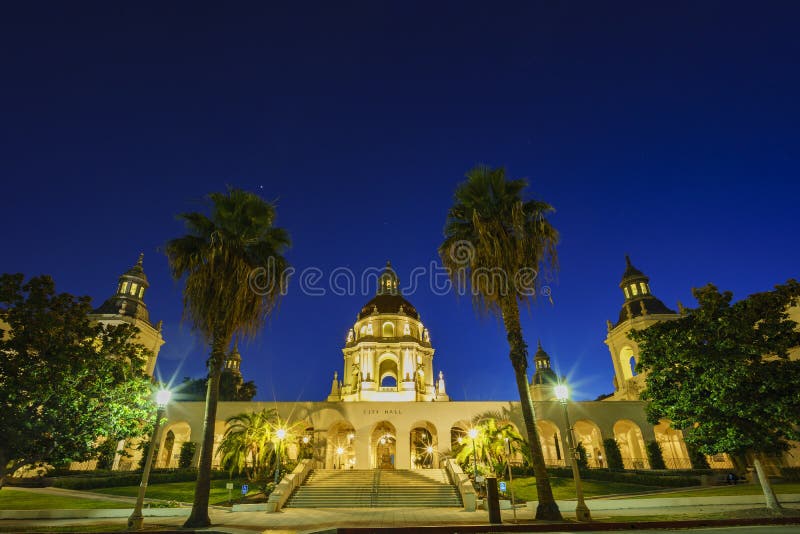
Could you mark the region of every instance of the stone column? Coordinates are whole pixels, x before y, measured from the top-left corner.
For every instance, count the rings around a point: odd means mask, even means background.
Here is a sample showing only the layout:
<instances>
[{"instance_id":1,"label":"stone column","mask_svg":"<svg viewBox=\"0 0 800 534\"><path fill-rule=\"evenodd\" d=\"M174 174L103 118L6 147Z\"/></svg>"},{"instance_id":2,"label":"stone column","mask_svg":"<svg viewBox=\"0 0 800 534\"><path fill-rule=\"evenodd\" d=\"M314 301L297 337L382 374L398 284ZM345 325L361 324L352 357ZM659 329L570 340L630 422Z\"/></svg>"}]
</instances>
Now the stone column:
<instances>
[{"instance_id":1,"label":"stone column","mask_svg":"<svg viewBox=\"0 0 800 534\"><path fill-rule=\"evenodd\" d=\"M409 469L411 465L410 429L406 428L401 430L402 429L397 428L396 445L395 468L398 469Z\"/></svg>"}]
</instances>

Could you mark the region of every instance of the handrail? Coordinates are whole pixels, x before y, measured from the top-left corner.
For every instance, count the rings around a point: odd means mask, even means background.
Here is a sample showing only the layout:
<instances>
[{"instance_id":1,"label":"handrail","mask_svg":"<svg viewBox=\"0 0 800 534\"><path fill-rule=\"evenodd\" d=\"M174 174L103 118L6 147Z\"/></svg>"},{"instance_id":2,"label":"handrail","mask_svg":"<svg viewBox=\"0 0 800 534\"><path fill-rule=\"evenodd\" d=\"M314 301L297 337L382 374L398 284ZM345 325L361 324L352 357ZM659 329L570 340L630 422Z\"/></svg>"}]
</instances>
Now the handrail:
<instances>
[{"instance_id":1,"label":"handrail","mask_svg":"<svg viewBox=\"0 0 800 534\"><path fill-rule=\"evenodd\" d=\"M472 512L476 511L476 494L475 489L468 475L464 473L454 459L449 458L445 460L445 468L451 481L457 488L461 496L465 511Z\"/></svg>"},{"instance_id":2,"label":"handrail","mask_svg":"<svg viewBox=\"0 0 800 534\"><path fill-rule=\"evenodd\" d=\"M302 459L290 474L285 475L269 496L267 503L267 512L277 512L283 507L294 490L304 482L313 467L313 462L309 459Z\"/></svg>"}]
</instances>

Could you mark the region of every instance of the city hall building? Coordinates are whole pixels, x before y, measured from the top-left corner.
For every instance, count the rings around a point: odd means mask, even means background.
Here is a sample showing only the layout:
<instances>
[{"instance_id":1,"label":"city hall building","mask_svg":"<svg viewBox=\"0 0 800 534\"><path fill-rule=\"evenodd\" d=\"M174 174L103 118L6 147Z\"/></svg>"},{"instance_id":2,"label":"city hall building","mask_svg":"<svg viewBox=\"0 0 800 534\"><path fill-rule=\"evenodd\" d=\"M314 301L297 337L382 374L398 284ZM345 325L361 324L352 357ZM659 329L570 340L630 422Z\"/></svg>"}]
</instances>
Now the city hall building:
<instances>
[{"instance_id":1,"label":"city hall building","mask_svg":"<svg viewBox=\"0 0 800 534\"><path fill-rule=\"evenodd\" d=\"M501 415L525 435L519 401L452 401L447 393L445 373L434 364L435 350L421 313L401 294L397 277L389 264L379 278L375 296L361 308L343 346L343 368L333 369L330 391L326 399L297 402L220 402L215 425L215 465L220 462L216 450L226 430L226 419L247 412L275 409L282 420L301 430L303 441L311 446L316 466L329 469L414 469L439 465L439 461L480 417ZM658 441L668 469L690 468L689 456L681 433L664 421L654 426L647 422L644 402L638 399L645 386L644 377L634 372L639 350L627 332L681 316L652 294L648 277L633 266L626 256L626 268L619 286L624 298L617 322L608 322L606 340L614 370L614 394L599 401L569 402L568 411L577 439L584 445L590 467L605 467L604 439L616 439L626 468L649 469L645 443ZM561 405L554 396L553 385L557 379L546 351L540 345L535 353L530 383L538 431L547 465L565 466L566 426ZM160 324L151 325L143 294L148 286L141 260L120 278L116 294L95 311L94 319L105 322L128 322L140 328L140 339L154 354L146 369L151 373L162 341ZM177 467L181 445L187 441L202 442L204 402L172 402L166 410L167 421L161 432L156 467ZM130 469L137 465L138 458L116 458L116 469ZM728 457L720 455L708 458L712 467L730 467ZM238 373L241 356L234 350L225 366ZM795 455L788 454L776 462L791 466L800 463ZM800 307L791 309L791 317L800 322ZM297 455L297 444L289 446L289 456Z\"/></svg>"}]
</instances>

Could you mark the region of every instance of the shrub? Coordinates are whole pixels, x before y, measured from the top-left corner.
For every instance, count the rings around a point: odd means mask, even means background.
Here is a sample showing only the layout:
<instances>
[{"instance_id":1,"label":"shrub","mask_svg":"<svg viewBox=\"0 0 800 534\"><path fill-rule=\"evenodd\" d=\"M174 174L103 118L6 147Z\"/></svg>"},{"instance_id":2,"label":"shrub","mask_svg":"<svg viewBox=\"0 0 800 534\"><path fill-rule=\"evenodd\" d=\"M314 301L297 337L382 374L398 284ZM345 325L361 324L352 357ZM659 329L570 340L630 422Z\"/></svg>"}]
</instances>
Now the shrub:
<instances>
[{"instance_id":1,"label":"shrub","mask_svg":"<svg viewBox=\"0 0 800 534\"><path fill-rule=\"evenodd\" d=\"M662 451L660 445L657 441L651 441L646 444L646 449L648 460L650 464L651 469L659 469L661 470L666 469Z\"/></svg>"},{"instance_id":2,"label":"shrub","mask_svg":"<svg viewBox=\"0 0 800 534\"><path fill-rule=\"evenodd\" d=\"M700 452L694 447L687 442L686 445L692 467L694 469L710 469L710 466L705 455Z\"/></svg>"},{"instance_id":3,"label":"shrub","mask_svg":"<svg viewBox=\"0 0 800 534\"><path fill-rule=\"evenodd\" d=\"M603 442L606 453L606 460L609 469L624 469L624 466L619 446L617 442L614 438L607 438Z\"/></svg>"},{"instance_id":4,"label":"shrub","mask_svg":"<svg viewBox=\"0 0 800 534\"><path fill-rule=\"evenodd\" d=\"M141 456L138 463L138 470L142 471L146 462L146 458L148 454L148 450L150 446L150 440L146 441L142 441L138 448L141 452ZM158 457L159 447L157 443L153 455L153 463L155 463Z\"/></svg>"},{"instance_id":5,"label":"shrub","mask_svg":"<svg viewBox=\"0 0 800 534\"><path fill-rule=\"evenodd\" d=\"M780 470L781 475L786 481L800 482L800 467L781 467Z\"/></svg>"},{"instance_id":6,"label":"shrub","mask_svg":"<svg viewBox=\"0 0 800 534\"><path fill-rule=\"evenodd\" d=\"M197 442L184 442L181 447L179 455L178 466L181 469L190 468L193 460L197 445Z\"/></svg>"},{"instance_id":7,"label":"shrub","mask_svg":"<svg viewBox=\"0 0 800 534\"><path fill-rule=\"evenodd\" d=\"M101 470L108 470L112 468L116 452L118 441L112 438L109 438L102 444L97 449L98 454L97 457L96 469Z\"/></svg>"},{"instance_id":8,"label":"shrub","mask_svg":"<svg viewBox=\"0 0 800 534\"><path fill-rule=\"evenodd\" d=\"M582 442L579 442L576 448L576 452L578 455L577 461L579 469L583 470L588 469L588 460L585 447Z\"/></svg>"}]
</instances>

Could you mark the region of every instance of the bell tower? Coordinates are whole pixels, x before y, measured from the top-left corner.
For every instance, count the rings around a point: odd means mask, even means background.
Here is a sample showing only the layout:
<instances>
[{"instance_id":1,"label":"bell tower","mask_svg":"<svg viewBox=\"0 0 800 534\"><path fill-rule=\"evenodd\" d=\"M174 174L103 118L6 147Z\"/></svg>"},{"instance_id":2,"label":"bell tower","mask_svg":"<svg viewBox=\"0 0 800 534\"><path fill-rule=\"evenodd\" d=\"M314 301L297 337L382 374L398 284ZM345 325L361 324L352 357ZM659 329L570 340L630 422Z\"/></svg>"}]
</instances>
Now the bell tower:
<instances>
[{"instance_id":1,"label":"bell tower","mask_svg":"<svg viewBox=\"0 0 800 534\"><path fill-rule=\"evenodd\" d=\"M614 395L608 400L638 400L641 392L645 387L644 376L636 373L635 367L638 362L639 350L638 344L629 338L628 333L634 329L644 329L658 322L678 318L680 315L667 307L664 303L653 295L650 289L649 278L632 264L630 257L625 255L626 267L619 285L624 298L617 322L606 321L608 331L605 343L609 348L615 373L614 384Z\"/></svg>"},{"instance_id":2,"label":"bell tower","mask_svg":"<svg viewBox=\"0 0 800 534\"><path fill-rule=\"evenodd\" d=\"M554 387L558 384L558 377L551 367L550 357L543 349L540 340L534 358L534 363L535 371L531 380L531 393L533 401L543 401L556 400Z\"/></svg>"},{"instance_id":3,"label":"bell tower","mask_svg":"<svg viewBox=\"0 0 800 534\"><path fill-rule=\"evenodd\" d=\"M161 331L162 327L161 320L154 326L150 321L148 309L144 301L144 296L149 286L143 267L143 258L145 254L141 253L135 265L120 275L114 294L89 315L89 319L105 324L115 324L128 323L140 329L136 341L144 345L152 353L146 364L145 370L147 374L152 376L158 354L164 342Z\"/></svg>"},{"instance_id":4,"label":"bell tower","mask_svg":"<svg viewBox=\"0 0 800 534\"><path fill-rule=\"evenodd\" d=\"M399 288L399 280L389 261L377 281L376 295L363 306L353 327L348 330L343 351L344 366L341 382L337 371L334 376L328 401L448 401L443 374L440 370L437 379L434 373L433 362L434 349L431 345L430 336L414 306L404 298Z\"/></svg>"}]
</instances>

